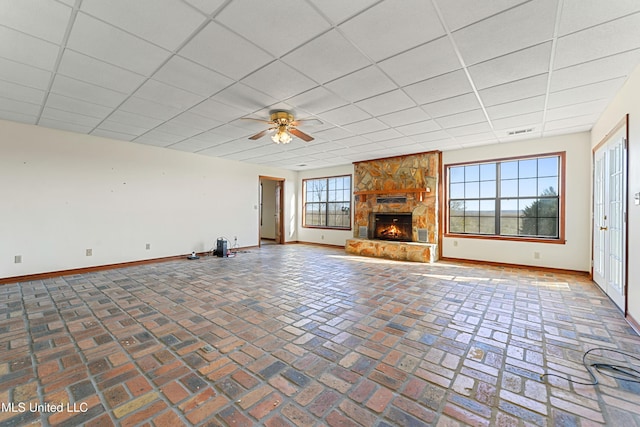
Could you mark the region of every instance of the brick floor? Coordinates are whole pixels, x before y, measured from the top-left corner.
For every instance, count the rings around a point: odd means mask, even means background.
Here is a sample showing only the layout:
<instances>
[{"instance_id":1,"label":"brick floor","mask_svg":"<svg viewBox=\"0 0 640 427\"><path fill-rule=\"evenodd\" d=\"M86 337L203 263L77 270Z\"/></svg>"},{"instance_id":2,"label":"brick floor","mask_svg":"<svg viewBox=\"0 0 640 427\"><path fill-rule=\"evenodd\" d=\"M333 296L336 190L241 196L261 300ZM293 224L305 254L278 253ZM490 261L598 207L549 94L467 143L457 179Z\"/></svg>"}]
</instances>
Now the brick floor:
<instances>
[{"instance_id":1,"label":"brick floor","mask_svg":"<svg viewBox=\"0 0 640 427\"><path fill-rule=\"evenodd\" d=\"M430 265L347 256L340 249L305 245L268 245L227 259L211 257L127 268L0 286L0 426L40 425L137 425L160 426L198 425L269 426L495 426L640 426L640 385L599 375L599 386L579 385L557 377L539 378L545 372L584 381L590 380L581 363L584 351L601 346L640 355L640 340L606 296L585 276L466 264L441 263Z\"/></svg>"}]
</instances>

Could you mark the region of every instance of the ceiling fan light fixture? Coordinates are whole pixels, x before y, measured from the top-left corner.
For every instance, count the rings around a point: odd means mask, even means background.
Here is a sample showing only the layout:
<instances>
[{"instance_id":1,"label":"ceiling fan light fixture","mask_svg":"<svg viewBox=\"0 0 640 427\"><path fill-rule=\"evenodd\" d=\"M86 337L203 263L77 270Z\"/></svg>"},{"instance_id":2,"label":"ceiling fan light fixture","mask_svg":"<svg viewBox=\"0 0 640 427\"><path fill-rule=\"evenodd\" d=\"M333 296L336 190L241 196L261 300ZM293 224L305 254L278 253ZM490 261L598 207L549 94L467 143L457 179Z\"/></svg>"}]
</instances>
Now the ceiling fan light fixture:
<instances>
[{"instance_id":1,"label":"ceiling fan light fixture","mask_svg":"<svg viewBox=\"0 0 640 427\"><path fill-rule=\"evenodd\" d=\"M276 133L271 136L272 141L278 144L283 143L281 144L286 144L290 142L291 142L292 138L290 134L289 134L284 126L281 126Z\"/></svg>"}]
</instances>

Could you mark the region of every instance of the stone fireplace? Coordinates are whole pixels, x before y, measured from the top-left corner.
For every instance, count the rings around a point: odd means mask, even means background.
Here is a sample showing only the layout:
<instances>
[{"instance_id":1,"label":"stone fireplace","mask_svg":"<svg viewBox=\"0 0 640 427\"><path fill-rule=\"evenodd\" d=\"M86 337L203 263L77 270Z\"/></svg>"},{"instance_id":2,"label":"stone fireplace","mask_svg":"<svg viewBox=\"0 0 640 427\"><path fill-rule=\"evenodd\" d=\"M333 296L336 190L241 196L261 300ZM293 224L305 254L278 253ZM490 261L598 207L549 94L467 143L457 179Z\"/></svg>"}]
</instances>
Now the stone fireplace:
<instances>
[{"instance_id":1,"label":"stone fireplace","mask_svg":"<svg viewBox=\"0 0 640 427\"><path fill-rule=\"evenodd\" d=\"M354 216L355 220L354 238L346 241L346 252L354 254L420 262L434 262L438 257L438 188L441 152L429 152L354 163Z\"/></svg>"}]
</instances>

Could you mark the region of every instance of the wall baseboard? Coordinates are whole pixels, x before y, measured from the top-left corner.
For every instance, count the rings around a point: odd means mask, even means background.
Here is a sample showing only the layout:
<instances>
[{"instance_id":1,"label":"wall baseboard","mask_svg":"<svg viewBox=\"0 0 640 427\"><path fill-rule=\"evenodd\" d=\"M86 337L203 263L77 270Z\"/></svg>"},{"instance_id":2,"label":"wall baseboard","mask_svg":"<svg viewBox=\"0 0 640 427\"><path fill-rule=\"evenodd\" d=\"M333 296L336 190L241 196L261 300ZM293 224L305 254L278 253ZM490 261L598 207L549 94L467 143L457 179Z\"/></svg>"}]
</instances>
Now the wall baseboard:
<instances>
[{"instance_id":1,"label":"wall baseboard","mask_svg":"<svg viewBox=\"0 0 640 427\"><path fill-rule=\"evenodd\" d=\"M636 334L640 335L640 323L634 319L631 315L627 314L625 317L625 318L629 324L636 333Z\"/></svg>"},{"instance_id":2,"label":"wall baseboard","mask_svg":"<svg viewBox=\"0 0 640 427\"><path fill-rule=\"evenodd\" d=\"M48 272L9 277L4 278L0 278L0 285L13 283L26 282L70 275L82 274L99 271L123 268L141 265L151 264L185 259L191 254L183 254L185 255L180 255L156 258L119 263L94 266ZM198 253L199 256L209 255L210 251Z\"/></svg>"},{"instance_id":3,"label":"wall baseboard","mask_svg":"<svg viewBox=\"0 0 640 427\"><path fill-rule=\"evenodd\" d=\"M590 272L586 271L577 270L563 269L548 267L535 266L520 264L503 263L497 262L473 260L456 258L442 258L438 261L458 263L464 263L482 265L486 265L498 267L527 269L546 272L564 274L575 274L584 275L590 278Z\"/></svg>"}]
</instances>

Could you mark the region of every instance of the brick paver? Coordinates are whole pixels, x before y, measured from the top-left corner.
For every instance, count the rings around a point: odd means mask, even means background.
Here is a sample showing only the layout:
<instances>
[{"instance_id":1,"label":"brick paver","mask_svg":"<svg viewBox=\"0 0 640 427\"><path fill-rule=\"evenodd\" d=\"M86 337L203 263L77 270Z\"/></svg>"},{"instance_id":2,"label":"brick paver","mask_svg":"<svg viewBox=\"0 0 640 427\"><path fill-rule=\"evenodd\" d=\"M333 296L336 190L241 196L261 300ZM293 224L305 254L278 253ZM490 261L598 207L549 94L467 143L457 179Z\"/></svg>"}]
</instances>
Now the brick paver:
<instances>
[{"instance_id":1,"label":"brick paver","mask_svg":"<svg viewBox=\"0 0 640 427\"><path fill-rule=\"evenodd\" d=\"M599 375L600 386L579 385L557 377L539 378L545 372L588 382L581 355L593 347L606 347L640 355L640 340L609 300L585 275L442 262L432 265L347 256L341 249L299 244L251 249L231 258L206 257L134 267L0 286L0 426L41 425L92 425L381 426L436 425L571 426L600 425L640 427L640 385Z\"/></svg>"}]
</instances>

